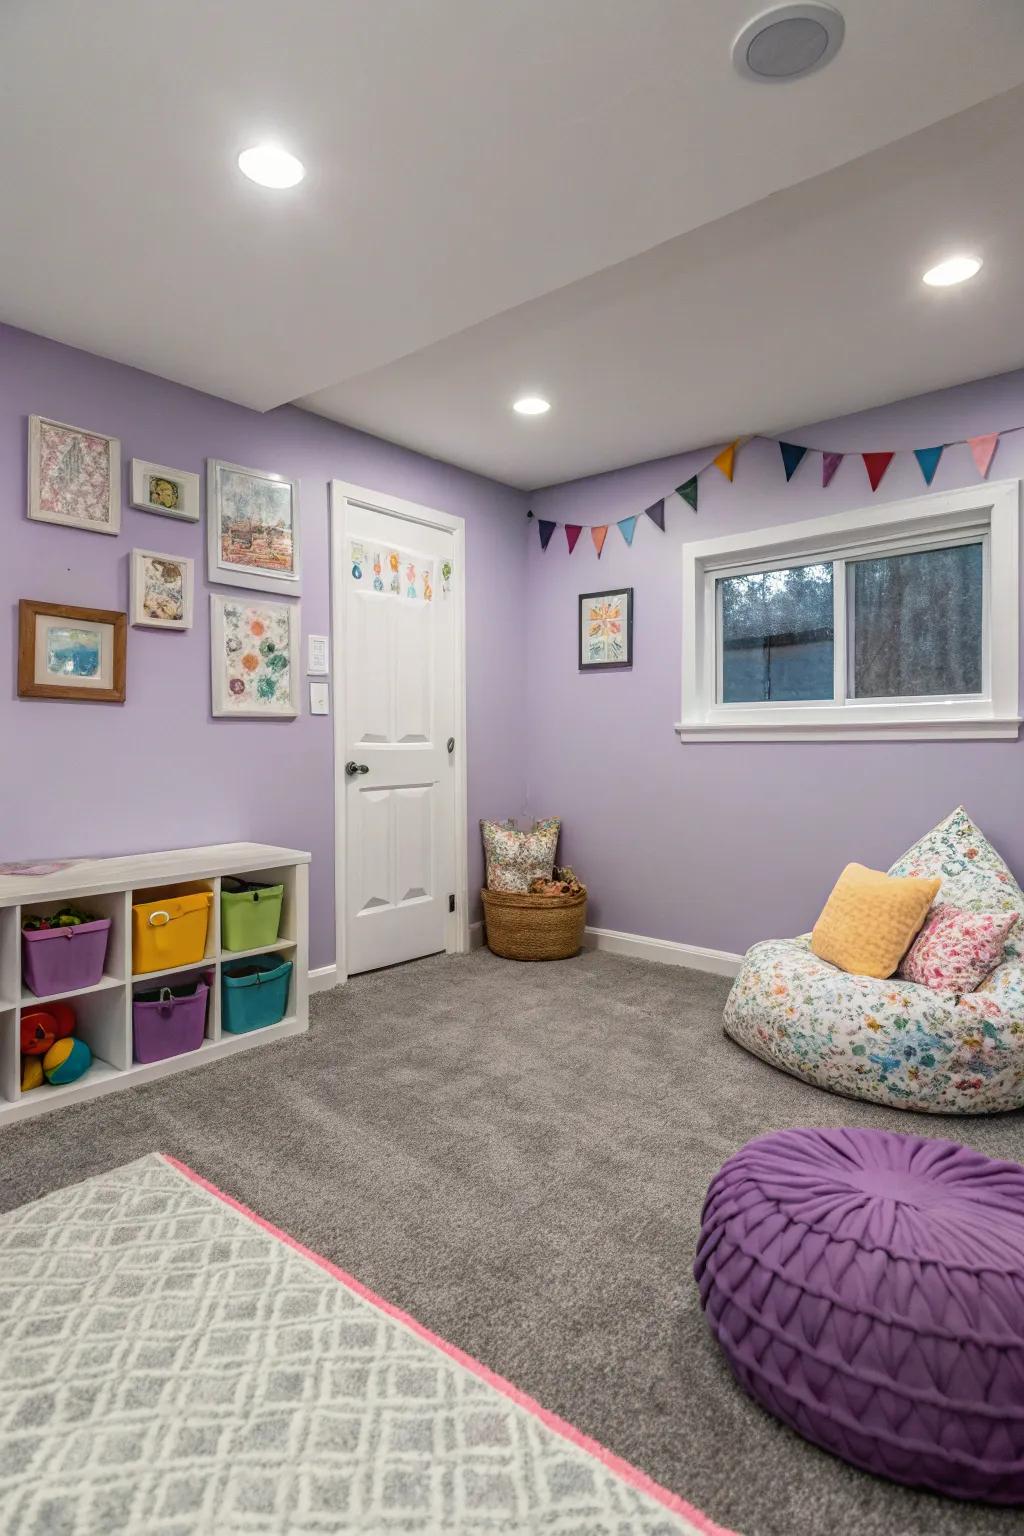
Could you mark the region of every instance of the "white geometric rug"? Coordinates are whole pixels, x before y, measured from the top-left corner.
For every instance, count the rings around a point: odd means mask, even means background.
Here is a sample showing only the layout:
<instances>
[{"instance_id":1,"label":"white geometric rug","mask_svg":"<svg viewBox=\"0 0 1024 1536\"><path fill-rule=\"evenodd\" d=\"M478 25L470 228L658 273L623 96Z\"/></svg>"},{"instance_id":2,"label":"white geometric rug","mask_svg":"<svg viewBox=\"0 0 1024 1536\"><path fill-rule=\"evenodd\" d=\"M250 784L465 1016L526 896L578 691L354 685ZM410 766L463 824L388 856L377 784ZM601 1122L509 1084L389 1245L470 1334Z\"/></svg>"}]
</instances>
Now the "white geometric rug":
<instances>
[{"instance_id":1,"label":"white geometric rug","mask_svg":"<svg viewBox=\"0 0 1024 1536\"><path fill-rule=\"evenodd\" d=\"M0 1530L7 1536L234 1536L238 1533L457 1533L461 1536L693 1536L722 1536L707 1518L530 1401L527 1397L169 1158L154 1154L0 1216Z\"/></svg>"}]
</instances>

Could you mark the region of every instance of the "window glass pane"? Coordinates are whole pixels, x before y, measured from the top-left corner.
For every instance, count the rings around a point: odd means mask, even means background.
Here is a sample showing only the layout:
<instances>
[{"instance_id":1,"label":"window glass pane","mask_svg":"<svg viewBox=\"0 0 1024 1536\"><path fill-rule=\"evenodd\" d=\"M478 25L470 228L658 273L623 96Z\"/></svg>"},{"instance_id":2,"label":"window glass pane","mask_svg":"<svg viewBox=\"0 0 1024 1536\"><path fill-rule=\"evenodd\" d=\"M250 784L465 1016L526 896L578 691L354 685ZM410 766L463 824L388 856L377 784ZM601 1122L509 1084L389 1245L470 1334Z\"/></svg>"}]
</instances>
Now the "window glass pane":
<instances>
[{"instance_id":1,"label":"window glass pane","mask_svg":"<svg viewBox=\"0 0 1024 1536\"><path fill-rule=\"evenodd\" d=\"M720 579L722 680L721 703L833 699L833 569L830 562Z\"/></svg>"},{"instance_id":2,"label":"window glass pane","mask_svg":"<svg viewBox=\"0 0 1024 1536\"><path fill-rule=\"evenodd\" d=\"M853 696L884 698L981 693L982 682L983 563L981 542L949 548L857 561L852 565L853 637Z\"/></svg>"}]
</instances>

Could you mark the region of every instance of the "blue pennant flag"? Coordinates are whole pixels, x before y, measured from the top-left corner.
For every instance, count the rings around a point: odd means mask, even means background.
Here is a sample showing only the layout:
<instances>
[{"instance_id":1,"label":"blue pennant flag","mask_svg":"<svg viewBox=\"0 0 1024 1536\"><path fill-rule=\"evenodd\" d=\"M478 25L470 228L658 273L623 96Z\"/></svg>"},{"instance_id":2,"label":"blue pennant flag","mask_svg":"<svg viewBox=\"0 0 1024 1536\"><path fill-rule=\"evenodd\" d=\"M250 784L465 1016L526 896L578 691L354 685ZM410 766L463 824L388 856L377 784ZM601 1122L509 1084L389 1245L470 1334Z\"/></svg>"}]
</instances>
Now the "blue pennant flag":
<instances>
[{"instance_id":1,"label":"blue pennant flag","mask_svg":"<svg viewBox=\"0 0 1024 1536\"><path fill-rule=\"evenodd\" d=\"M785 471L787 482L791 480L794 473L808 451L806 447L799 445L780 441L779 445Z\"/></svg>"},{"instance_id":2,"label":"blue pennant flag","mask_svg":"<svg viewBox=\"0 0 1024 1536\"><path fill-rule=\"evenodd\" d=\"M921 449L913 450L926 483L930 486L933 480L943 451L944 445Z\"/></svg>"},{"instance_id":3,"label":"blue pennant flag","mask_svg":"<svg viewBox=\"0 0 1024 1536\"><path fill-rule=\"evenodd\" d=\"M553 521L538 519L538 525L542 550L546 550L556 527L557 523Z\"/></svg>"},{"instance_id":4,"label":"blue pennant flag","mask_svg":"<svg viewBox=\"0 0 1024 1536\"><path fill-rule=\"evenodd\" d=\"M632 545L635 530L639 515L635 515L618 521L617 525L627 545Z\"/></svg>"}]
</instances>

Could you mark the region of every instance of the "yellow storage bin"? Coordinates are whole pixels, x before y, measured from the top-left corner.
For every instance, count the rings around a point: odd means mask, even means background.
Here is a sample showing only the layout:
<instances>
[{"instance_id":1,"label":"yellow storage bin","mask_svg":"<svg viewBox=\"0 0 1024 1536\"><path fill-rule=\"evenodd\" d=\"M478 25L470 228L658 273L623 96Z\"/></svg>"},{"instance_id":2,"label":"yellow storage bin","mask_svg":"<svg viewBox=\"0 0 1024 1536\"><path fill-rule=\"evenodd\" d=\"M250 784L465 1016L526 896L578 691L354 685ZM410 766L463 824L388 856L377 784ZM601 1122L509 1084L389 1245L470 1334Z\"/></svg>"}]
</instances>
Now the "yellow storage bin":
<instances>
[{"instance_id":1,"label":"yellow storage bin","mask_svg":"<svg viewBox=\"0 0 1024 1536\"><path fill-rule=\"evenodd\" d=\"M200 892L132 905L133 973L154 971L197 962L204 958L210 912L213 898L212 892Z\"/></svg>"}]
</instances>

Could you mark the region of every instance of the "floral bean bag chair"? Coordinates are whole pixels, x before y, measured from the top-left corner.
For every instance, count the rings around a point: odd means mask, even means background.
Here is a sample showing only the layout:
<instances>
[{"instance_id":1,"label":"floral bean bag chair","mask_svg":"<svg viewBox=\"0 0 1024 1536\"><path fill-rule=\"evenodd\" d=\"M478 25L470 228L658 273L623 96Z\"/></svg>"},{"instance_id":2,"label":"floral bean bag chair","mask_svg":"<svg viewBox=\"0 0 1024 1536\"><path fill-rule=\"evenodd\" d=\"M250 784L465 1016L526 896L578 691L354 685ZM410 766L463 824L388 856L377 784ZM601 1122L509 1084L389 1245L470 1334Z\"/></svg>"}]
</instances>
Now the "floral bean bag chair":
<instances>
[{"instance_id":1,"label":"floral bean bag chair","mask_svg":"<svg viewBox=\"0 0 1024 1536\"><path fill-rule=\"evenodd\" d=\"M961 807L894 863L888 874L905 877L942 876L934 906L951 905L973 912L1021 914L1005 945L1002 961L976 991L959 996L894 977L883 981L843 972L811 952L809 936L758 943L747 952L726 1004L724 1024L727 1035L763 1060L824 1089L894 1107L932 1113L979 1114L1024 1108L1024 894L1001 858Z\"/></svg>"}]
</instances>

